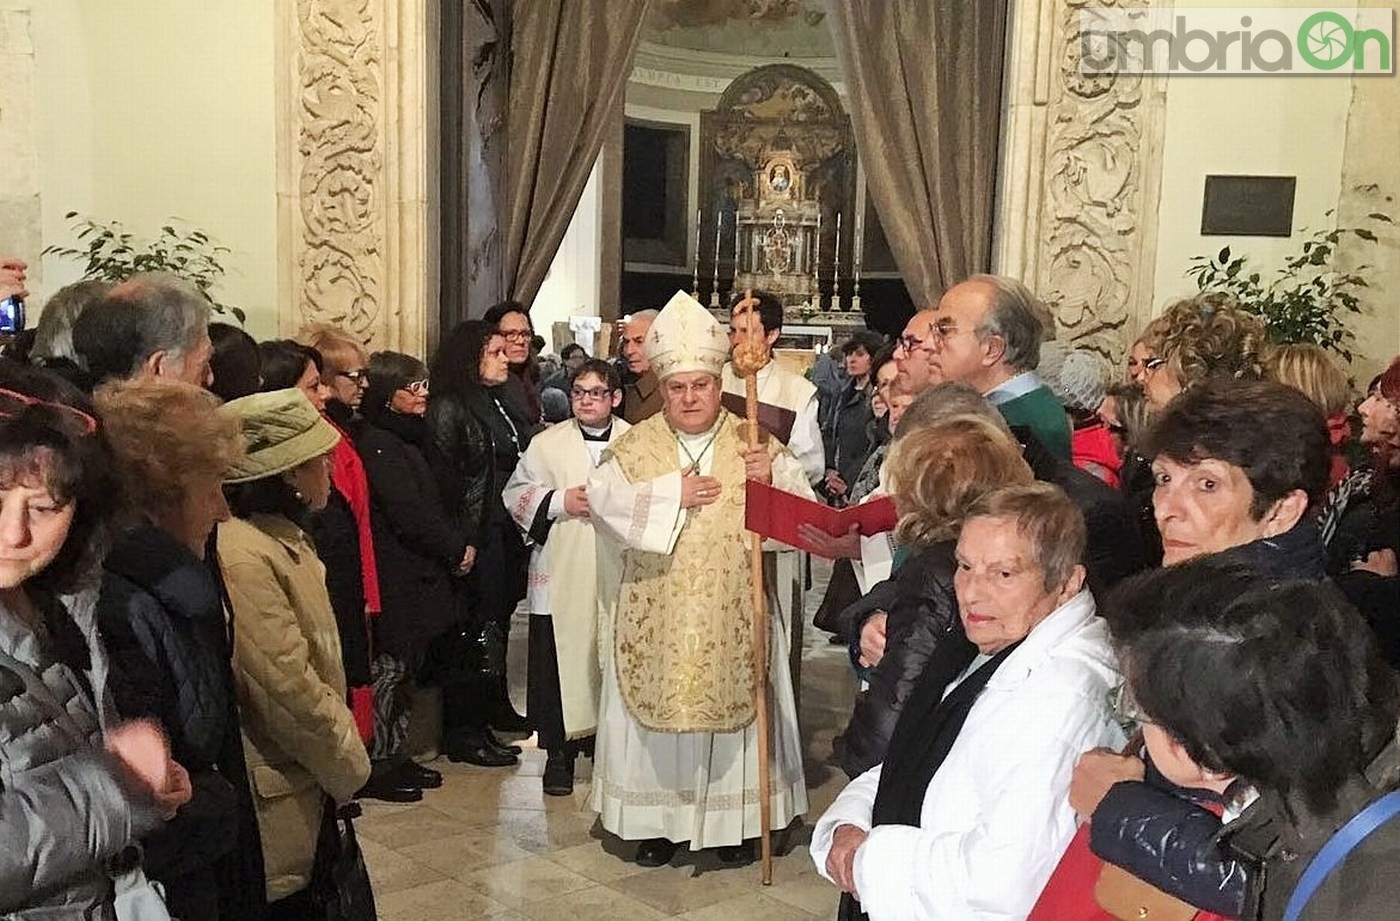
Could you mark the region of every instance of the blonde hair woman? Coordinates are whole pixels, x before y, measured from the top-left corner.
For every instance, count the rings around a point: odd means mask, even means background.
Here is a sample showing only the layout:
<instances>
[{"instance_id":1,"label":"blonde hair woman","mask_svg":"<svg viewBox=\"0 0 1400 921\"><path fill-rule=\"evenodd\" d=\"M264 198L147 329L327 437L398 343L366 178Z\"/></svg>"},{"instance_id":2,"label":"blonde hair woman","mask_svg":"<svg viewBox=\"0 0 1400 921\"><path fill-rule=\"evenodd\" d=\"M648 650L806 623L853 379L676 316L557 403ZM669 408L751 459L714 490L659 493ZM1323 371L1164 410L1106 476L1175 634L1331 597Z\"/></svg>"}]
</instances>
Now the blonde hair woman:
<instances>
[{"instance_id":1,"label":"blonde hair woman","mask_svg":"<svg viewBox=\"0 0 1400 921\"><path fill-rule=\"evenodd\" d=\"M949 670L949 679L966 663L959 655L962 644L953 589L955 543L968 508L983 494L997 487L1030 484L1033 478L1017 444L997 424L977 415L953 415L913 430L894 442L886 466L890 490L900 516L896 538L912 554L888 583L890 598L887 609L874 612L868 619L885 618L884 647L878 658L866 658L868 688L860 693L839 749L840 765L852 778L882 761L898 716L920 675L929 670ZM863 625L857 625L854 634L861 635Z\"/></svg>"},{"instance_id":2,"label":"blonde hair woman","mask_svg":"<svg viewBox=\"0 0 1400 921\"><path fill-rule=\"evenodd\" d=\"M1327 421L1331 449L1328 484L1329 489L1346 477L1349 468L1343 450L1351 435L1348 418L1352 395L1350 383L1346 373L1325 349L1313 343L1281 344L1270 352L1266 365L1268 375L1274 380L1300 391L1321 409Z\"/></svg>"},{"instance_id":3,"label":"blonde hair woman","mask_svg":"<svg viewBox=\"0 0 1400 921\"><path fill-rule=\"evenodd\" d=\"M1206 292L1192 298L1179 301L1167 309L1159 319L1162 338L1158 356L1144 363L1147 373L1142 382L1153 410L1160 410L1177 394L1207 379L1261 380L1264 376L1264 358L1268 346L1265 328L1259 318L1244 310L1230 296L1215 292Z\"/></svg>"}]
</instances>

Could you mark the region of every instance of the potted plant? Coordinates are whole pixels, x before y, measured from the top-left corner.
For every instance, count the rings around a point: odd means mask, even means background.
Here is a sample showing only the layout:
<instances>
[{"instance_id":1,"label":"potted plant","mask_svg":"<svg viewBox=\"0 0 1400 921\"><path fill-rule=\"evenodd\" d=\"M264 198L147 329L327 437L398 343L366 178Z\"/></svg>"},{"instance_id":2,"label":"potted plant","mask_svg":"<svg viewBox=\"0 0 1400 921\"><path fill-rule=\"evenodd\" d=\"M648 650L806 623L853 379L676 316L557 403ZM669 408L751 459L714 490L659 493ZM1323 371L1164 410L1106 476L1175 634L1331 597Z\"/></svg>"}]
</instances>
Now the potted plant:
<instances>
[{"instance_id":1,"label":"potted plant","mask_svg":"<svg viewBox=\"0 0 1400 921\"><path fill-rule=\"evenodd\" d=\"M75 231L78 247L50 245L43 250L43 254L74 258L84 262L83 278L118 282L140 272L167 272L187 279L209 300L215 312L234 317L241 326L247 317L240 307L222 304L212 291L226 273L222 259L232 250L215 242L202 230L180 226L176 220L162 227L154 239L141 238L129 231L118 221L100 222L74 212L65 215Z\"/></svg>"},{"instance_id":2,"label":"potted plant","mask_svg":"<svg viewBox=\"0 0 1400 921\"><path fill-rule=\"evenodd\" d=\"M1243 308L1260 316L1272 341L1282 343L1314 343L1334 351L1350 362L1354 335L1348 324L1349 315L1361 313L1359 290L1369 285L1361 273L1371 267L1362 263L1352 272L1343 272L1335 266L1339 242L1348 235L1371 244L1378 240L1374 228L1381 224L1395 224L1387 214L1375 210L1366 216L1366 225L1308 232L1300 251L1286 258L1282 267L1267 282L1250 264L1248 256L1232 254L1228 245L1213 256L1201 255L1193 257L1186 274L1194 279L1201 291L1227 293Z\"/></svg>"}]
</instances>

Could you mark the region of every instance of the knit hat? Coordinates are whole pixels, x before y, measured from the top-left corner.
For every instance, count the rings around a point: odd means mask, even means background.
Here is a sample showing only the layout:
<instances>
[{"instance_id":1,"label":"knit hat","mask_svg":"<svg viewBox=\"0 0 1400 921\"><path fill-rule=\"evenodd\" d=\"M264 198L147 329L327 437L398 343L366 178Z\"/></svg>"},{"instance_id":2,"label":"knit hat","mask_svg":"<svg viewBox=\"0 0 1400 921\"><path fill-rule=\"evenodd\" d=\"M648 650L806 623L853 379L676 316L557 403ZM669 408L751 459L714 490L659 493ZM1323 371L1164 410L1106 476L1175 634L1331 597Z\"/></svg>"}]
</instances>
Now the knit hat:
<instances>
[{"instance_id":1,"label":"knit hat","mask_svg":"<svg viewBox=\"0 0 1400 921\"><path fill-rule=\"evenodd\" d=\"M311 459L328 453L340 441L340 435L320 414L300 389L288 389L258 393L228 402L219 411L235 416L240 422L247 452L226 471L224 482L231 484L253 481L288 471Z\"/></svg>"},{"instance_id":2,"label":"knit hat","mask_svg":"<svg viewBox=\"0 0 1400 921\"><path fill-rule=\"evenodd\" d=\"M684 292L677 292L656 317L645 338L644 351L658 380L677 373L704 371L719 376L729 356L729 344L726 331L705 308Z\"/></svg>"},{"instance_id":3,"label":"knit hat","mask_svg":"<svg viewBox=\"0 0 1400 921\"><path fill-rule=\"evenodd\" d=\"M1046 383L1068 409L1089 412L1096 412L1105 398L1106 380L1110 372L1106 360L1096 352L1081 348L1067 351L1059 365L1057 379L1046 378Z\"/></svg>"}]
</instances>

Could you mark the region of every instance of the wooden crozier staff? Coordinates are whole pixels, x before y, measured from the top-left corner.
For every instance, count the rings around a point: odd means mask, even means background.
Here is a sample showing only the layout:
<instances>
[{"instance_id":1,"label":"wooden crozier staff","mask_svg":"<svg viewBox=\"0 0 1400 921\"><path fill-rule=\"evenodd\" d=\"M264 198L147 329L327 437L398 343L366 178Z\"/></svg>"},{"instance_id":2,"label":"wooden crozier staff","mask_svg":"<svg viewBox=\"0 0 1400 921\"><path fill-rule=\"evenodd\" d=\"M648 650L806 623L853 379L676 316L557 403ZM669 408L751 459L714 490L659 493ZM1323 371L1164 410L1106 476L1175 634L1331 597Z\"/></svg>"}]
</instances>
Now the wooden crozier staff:
<instances>
[{"instance_id":1,"label":"wooden crozier staff","mask_svg":"<svg viewBox=\"0 0 1400 921\"><path fill-rule=\"evenodd\" d=\"M772 881L770 726L768 697L769 671L768 637L769 633L763 565L762 536L750 531L751 576L753 603L753 662L756 703L756 731L758 743L758 778L761 825L760 844L761 882L767 887ZM767 363L768 355L761 322L750 322L745 340L735 346L732 358L734 370L745 378L747 433L748 448L760 446L758 422L758 373ZM759 302L747 288L744 297L735 306L733 315L752 314L757 321L756 309Z\"/></svg>"}]
</instances>

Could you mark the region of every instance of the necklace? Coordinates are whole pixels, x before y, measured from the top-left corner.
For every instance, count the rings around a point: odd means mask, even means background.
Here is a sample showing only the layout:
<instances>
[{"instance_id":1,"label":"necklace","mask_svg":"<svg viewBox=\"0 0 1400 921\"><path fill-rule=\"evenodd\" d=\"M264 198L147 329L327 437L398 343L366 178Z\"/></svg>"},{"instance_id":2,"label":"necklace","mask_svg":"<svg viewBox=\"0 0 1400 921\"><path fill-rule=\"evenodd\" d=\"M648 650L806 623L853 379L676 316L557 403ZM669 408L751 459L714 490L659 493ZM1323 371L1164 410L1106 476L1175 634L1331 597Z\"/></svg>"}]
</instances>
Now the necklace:
<instances>
[{"instance_id":1,"label":"necklace","mask_svg":"<svg viewBox=\"0 0 1400 921\"><path fill-rule=\"evenodd\" d=\"M493 394L491 398L496 408L507 424L510 430L510 439L519 454L520 443L519 440L519 432L509 414L499 400Z\"/></svg>"},{"instance_id":2,"label":"necklace","mask_svg":"<svg viewBox=\"0 0 1400 921\"><path fill-rule=\"evenodd\" d=\"M681 471L683 475L698 474L700 462L713 444L719 433L719 429L717 428L705 443L698 455L692 454L680 433L672 429L673 434L690 463L686 468Z\"/></svg>"}]
</instances>

